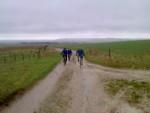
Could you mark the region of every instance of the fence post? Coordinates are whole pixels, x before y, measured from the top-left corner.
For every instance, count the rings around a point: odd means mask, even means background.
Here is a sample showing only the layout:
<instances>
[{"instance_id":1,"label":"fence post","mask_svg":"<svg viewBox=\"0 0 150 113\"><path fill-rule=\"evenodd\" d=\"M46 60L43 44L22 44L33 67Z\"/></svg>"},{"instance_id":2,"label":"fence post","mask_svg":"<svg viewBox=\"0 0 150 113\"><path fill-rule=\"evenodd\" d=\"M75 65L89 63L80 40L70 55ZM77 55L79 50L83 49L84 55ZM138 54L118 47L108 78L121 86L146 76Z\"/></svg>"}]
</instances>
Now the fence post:
<instances>
[{"instance_id":1,"label":"fence post","mask_svg":"<svg viewBox=\"0 0 150 113\"><path fill-rule=\"evenodd\" d=\"M46 51L48 47L48 45L45 45L44 47L44 51Z\"/></svg>"},{"instance_id":2,"label":"fence post","mask_svg":"<svg viewBox=\"0 0 150 113\"><path fill-rule=\"evenodd\" d=\"M30 51L30 58L31 60L33 56L34 58L33 54L33 51Z\"/></svg>"},{"instance_id":3,"label":"fence post","mask_svg":"<svg viewBox=\"0 0 150 113\"><path fill-rule=\"evenodd\" d=\"M109 47L109 58L111 58L111 49Z\"/></svg>"},{"instance_id":4,"label":"fence post","mask_svg":"<svg viewBox=\"0 0 150 113\"><path fill-rule=\"evenodd\" d=\"M36 57L34 52L32 55L33 59L34 58Z\"/></svg>"},{"instance_id":5,"label":"fence post","mask_svg":"<svg viewBox=\"0 0 150 113\"><path fill-rule=\"evenodd\" d=\"M12 55L10 51L9 53L9 57L13 56Z\"/></svg>"},{"instance_id":6,"label":"fence post","mask_svg":"<svg viewBox=\"0 0 150 113\"><path fill-rule=\"evenodd\" d=\"M14 59L16 62L16 55L14 53Z\"/></svg>"},{"instance_id":7,"label":"fence post","mask_svg":"<svg viewBox=\"0 0 150 113\"><path fill-rule=\"evenodd\" d=\"M28 57L30 58L28 59L31 59L30 53Z\"/></svg>"},{"instance_id":8,"label":"fence post","mask_svg":"<svg viewBox=\"0 0 150 113\"><path fill-rule=\"evenodd\" d=\"M38 58L42 57L41 56L41 49L39 49L37 53L38 54Z\"/></svg>"},{"instance_id":9,"label":"fence post","mask_svg":"<svg viewBox=\"0 0 150 113\"><path fill-rule=\"evenodd\" d=\"M22 59L24 62L24 54L22 54Z\"/></svg>"},{"instance_id":10,"label":"fence post","mask_svg":"<svg viewBox=\"0 0 150 113\"><path fill-rule=\"evenodd\" d=\"M4 60L4 62L5 64L7 60L5 56L3 60Z\"/></svg>"}]
</instances>

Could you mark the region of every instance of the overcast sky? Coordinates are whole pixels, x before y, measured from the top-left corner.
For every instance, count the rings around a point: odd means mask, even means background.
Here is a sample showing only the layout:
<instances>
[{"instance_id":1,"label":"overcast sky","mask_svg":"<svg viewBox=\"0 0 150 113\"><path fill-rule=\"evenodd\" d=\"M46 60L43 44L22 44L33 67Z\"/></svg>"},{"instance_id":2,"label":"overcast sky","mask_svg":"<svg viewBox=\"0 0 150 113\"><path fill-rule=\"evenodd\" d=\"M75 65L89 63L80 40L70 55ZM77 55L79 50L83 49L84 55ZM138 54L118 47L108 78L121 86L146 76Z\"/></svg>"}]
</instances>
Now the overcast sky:
<instances>
[{"instance_id":1,"label":"overcast sky","mask_svg":"<svg viewBox=\"0 0 150 113\"><path fill-rule=\"evenodd\" d=\"M13 39L12 34L18 35L23 34L28 34L28 36L35 34L39 34L39 37L45 36L47 33L48 39L50 35L52 39L53 38L59 38L67 36L73 33L76 35L71 37L77 37L80 33L84 37L89 37L93 36L102 37L106 35L106 37L110 35L126 37L138 37L145 38L145 36L150 37L149 33L150 29L150 0L0 0L0 39L4 39L4 34L8 35L5 39ZM28 37L23 37L26 38Z\"/></svg>"}]
</instances>

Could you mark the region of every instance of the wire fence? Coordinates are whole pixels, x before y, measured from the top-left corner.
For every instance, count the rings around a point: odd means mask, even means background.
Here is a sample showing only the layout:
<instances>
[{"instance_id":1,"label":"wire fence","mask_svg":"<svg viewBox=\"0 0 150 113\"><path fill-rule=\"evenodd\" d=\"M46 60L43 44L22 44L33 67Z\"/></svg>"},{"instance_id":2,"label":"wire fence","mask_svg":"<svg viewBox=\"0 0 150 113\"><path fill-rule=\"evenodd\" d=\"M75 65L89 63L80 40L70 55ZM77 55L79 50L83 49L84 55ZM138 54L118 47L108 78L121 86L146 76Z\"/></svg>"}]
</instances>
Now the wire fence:
<instances>
[{"instance_id":1,"label":"wire fence","mask_svg":"<svg viewBox=\"0 0 150 113\"><path fill-rule=\"evenodd\" d=\"M33 48L29 48L25 49L27 48L20 49L19 47L15 49L11 50L5 49L7 50L3 49L4 50L0 51L0 64L5 63L3 64L8 63L22 61L35 59L36 58L43 58L41 57L45 55L43 54L47 54L45 53L49 51L47 51L48 49L48 45L45 45L45 46Z\"/></svg>"}]
</instances>

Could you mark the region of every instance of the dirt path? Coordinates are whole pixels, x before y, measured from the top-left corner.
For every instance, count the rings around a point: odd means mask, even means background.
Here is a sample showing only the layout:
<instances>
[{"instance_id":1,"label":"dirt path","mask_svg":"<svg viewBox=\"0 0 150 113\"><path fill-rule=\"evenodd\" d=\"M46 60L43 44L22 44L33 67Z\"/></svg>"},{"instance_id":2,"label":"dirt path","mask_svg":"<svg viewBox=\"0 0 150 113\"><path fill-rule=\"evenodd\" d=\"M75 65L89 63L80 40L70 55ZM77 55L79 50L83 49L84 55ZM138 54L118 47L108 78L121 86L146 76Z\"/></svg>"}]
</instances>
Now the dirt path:
<instances>
[{"instance_id":1,"label":"dirt path","mask_svg":"<svg viewBox=\"0 0 150 113\"><path fill-rule=\"evenodd\" d=\"M79 65L77 62L75 57L73 57L72 61L68 63L65 67L61 64L58 65L53 72L49 74L46 78L41 81L27 92L21 98L17 99L1 112L0 113L56 113L143 113L142 110L136 108L121 100L120 97L121 93L113 98L112 98L108 95L107 94L104 89L104 80L110 79L113 78L135 79L139 80L150 81L150 72L148 71L135 71L123 70L108 68L92 64L85 61L84 66L80 69Z\"/></svg>"},{"instance_id":2,"label":"dirt path","mask_svg":"<svg viewBox=\"0 0 150 113\"><path fill-rule=\"evenodd\" d=\"M34 111L35 111L40 107L41 101L42 103L44 99L53 91L58 80L62 74L65 69L63 66L63 64L59 64L46 78L37 83L37 85L36 85L20 97L15 99L14 102L10 103L10 105L0 112L1 113L34 113Z\"/></svg>"},{"instance_id":3,"label":"dirt path","mask_svg":"<svg viewBox=\"0 0 150 113\"><path fill-rule=\"evenodd\" d=\"M74 65L74 70L76 70L73 75L71 84L72 88L71 98L72 96L71 107L64 113L143 113L142 110L136 108L121 100L121 94L116 96L117 97L112 98L108 95L107 94L104 89L104 81L110 79L114 78L119 79L119 78L126 79L142 80L146 81L150 81L150 72L148 71L135 71L123 70L108 68L96 65L86 62L82 69L80 69L78 64Z\"/></svg>"}]
</instances>

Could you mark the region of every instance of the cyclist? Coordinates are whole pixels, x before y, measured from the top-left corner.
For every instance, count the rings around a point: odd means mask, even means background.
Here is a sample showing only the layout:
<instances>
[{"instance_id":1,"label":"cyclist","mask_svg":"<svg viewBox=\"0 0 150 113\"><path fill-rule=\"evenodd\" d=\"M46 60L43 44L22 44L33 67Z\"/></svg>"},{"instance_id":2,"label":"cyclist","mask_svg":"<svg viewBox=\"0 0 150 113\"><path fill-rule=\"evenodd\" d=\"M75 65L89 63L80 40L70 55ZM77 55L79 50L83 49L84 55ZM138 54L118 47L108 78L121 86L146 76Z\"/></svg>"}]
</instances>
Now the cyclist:
<instances>
[{"instance_id":1,"label":"cyclist","mask_svg":"<svg viewBox=\"0 0 150 113\"><path fill-rule=\"evenodd\" d=\"M76 54L78 62L79 62L79 48L76 52Z\"/></svg>"},{"instance_id":2,"label":"cyclist","mask_svg":"<svg viewBox=\"0 0 150 113\"><path fill-rule=\"evenodd\" d=\"M83 65L83 58L85 55L84 50L82 49L78 49L76 52L76 54L78 58L78 62L80 62L80 65Z\"/></svg>"},{"instance_id":3,"label":"cyclist","mask_svg":"<svg viewBox=\"0 0 150 113\"><path fill-rule=\"evenodd\" d=\"M66 48L63 48L63 49L61 53L63 57L63 60L65 66L67 62L67 56L68 52Z\"/></svg>"},{"instance_id":4,"label":"cyclist","mask_svg":"<svg viewBox=\"0 0 150 113\"><path fill-rule=\"evenodd\" d=\"M68 60L70 61L72 54L72 50L70 49L68 49L68 54L67 52L68 56Z\"/></svg>"}]
</instances>

